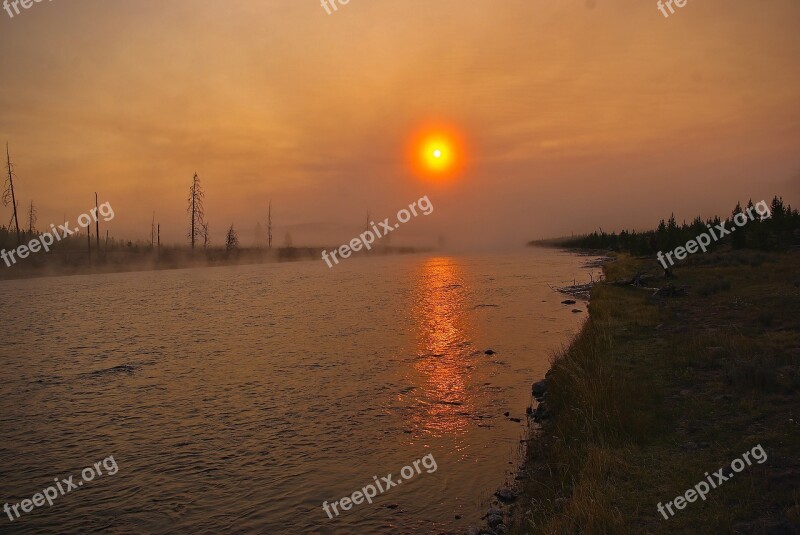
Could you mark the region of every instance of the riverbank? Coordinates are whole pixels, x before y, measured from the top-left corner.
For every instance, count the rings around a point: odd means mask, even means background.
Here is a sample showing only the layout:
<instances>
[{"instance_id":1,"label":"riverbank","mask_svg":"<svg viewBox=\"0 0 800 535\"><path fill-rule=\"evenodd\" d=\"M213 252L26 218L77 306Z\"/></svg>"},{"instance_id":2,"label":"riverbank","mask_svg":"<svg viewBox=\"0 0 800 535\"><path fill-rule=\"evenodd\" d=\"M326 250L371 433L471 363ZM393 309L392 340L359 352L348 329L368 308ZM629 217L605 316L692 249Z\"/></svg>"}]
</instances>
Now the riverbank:
<instances>
[{"instance_id":1,"label":"riverbank","mask_svg":"<svg viewBox=\"0 0 800 535\"><path fill-rule=\"evenodd\" d=\"M547 378L544 405L549 415L531 437L521 483L523 493L512 510L511 533L633 533L692 532L791 533L800 528L800 256L797 250L785 254L744 251L722 251L694 257L673 271L677 279L649 281L647 286L685 288L685 296L653 297L653 291L633 286L597 285L592 290L588 321L573 343L556 358ZM706 496L688 503L675 499L724 466L729 473L731 463L760 444L768 457L763 463L752 463ZM654 260L620 256L605 267L607 281L630 279L644 271L659 273ZM665 520L657 505L670 502L677 504Z\"/></svg>"}]
</instances>

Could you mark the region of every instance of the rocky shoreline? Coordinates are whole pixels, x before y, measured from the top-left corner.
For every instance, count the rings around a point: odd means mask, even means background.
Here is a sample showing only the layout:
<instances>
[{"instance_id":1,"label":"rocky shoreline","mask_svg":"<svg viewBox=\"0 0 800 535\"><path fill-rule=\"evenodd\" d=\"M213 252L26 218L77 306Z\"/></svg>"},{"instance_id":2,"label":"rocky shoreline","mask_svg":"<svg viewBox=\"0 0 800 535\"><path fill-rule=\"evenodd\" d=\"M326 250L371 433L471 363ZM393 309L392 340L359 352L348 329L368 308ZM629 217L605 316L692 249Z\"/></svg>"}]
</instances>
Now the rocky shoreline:
<instances>
[{"instance_id":1,"label":"rocky shoreline","mask_svg":"<svg viewBox=\"0 0 800 535\"><path fill-rule=\"evenodd\" d=\"M520 495L519 488L505 486L495 492L492 505L481 519L485 524L479 527L469 527L465 535L504 535L509 533L509 526L516 513L514 507ZM531 390L532 398L535 402L526 408L529 432L528 437L522 441L530 445L535 440L541 429L541 424L550 418L551 413L546 404L548 379L552 372L552 368L546 373L544 378L532 384ZM568 306L577 304L576 299L588 301L590 288L600 281L592 281L591 283L552 289L574 297L575 299L566 299L560 303ZM528 459L523 460L517 471L516 482L526 479L530 468ZM601 267L614 258L608 257L603 257L586 263L583 267ZM572 309L573 313L584 312L579 309Z\"/></svg>"},{"instance_id":2,"label":"rocky shoreline","mask_svg":"<svg viewBox=\"0 0 800 535\"><path fill-rule=\"evenodd\" d=\"M480 527L469 527L465 535L504 535L509 533L509 525L515 513L514 508L520 495L519 489L507 486L499 489L493 495L494 499L491 506L481 520L486 523ZM545 404L545 400L547 392L547 379L550 374L549 370L543 379L532 384L532 396L536 403L536 407L528 406L526 410L529 426L529 436L524 442L529 443L535 440L540 428L533 427L531 423L540 424L549 418L550 413ZM517 481L525 479L529 463L524 459L518 470Z\"/></svg>"}]
</instances>

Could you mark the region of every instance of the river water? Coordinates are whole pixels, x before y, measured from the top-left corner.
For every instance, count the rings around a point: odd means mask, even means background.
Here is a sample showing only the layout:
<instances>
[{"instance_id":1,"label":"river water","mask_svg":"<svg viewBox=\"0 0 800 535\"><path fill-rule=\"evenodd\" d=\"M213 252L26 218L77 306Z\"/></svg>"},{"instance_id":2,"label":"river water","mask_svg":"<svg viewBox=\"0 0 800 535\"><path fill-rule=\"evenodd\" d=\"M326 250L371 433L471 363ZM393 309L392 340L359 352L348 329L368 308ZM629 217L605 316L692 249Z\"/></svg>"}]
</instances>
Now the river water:
<instances>
[{"instance_id":1,"label":"river water","mask_svg":"<svg viewBox=\"0 0 800 535\"><path fill-rule=\"evenodd\" d=\"M52 278L0 282L4 298L0 382L0 501L19 507L0 518L2 533L245 533L302 534L463 533L469 525L478 525L496 490L512 479L525 430L531 383L544 376L552 353L578 331L586 313L574 313L546 284L589 280L585 258L554 250L532 249L510 254L475 256L399 256L348 260L330 270L322 261ZM402 483L329 519L321 504L348 496L388 474ZM37 507L22 501L71 476L83 484ZM427 456L427 462L406 481L400 477L401 468ZM100 462L93 480L82 481L82 470Z\"/></svg>"}]
</instances>

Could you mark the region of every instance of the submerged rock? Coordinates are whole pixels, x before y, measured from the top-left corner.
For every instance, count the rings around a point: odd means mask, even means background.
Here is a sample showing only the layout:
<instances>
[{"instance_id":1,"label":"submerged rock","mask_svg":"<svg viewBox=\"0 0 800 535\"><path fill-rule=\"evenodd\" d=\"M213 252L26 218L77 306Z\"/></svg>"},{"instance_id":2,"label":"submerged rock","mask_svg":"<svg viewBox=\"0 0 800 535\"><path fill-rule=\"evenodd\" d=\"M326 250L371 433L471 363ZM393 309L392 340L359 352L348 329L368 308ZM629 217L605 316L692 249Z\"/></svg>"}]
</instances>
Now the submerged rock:
<instances>
[{"instance_id":1,"label":"submerged rock","mask_svg":"<svg viewBox=\"0 0 800 535\"><path fill-rule=\"evenodd\" d=\"M569 300L562 301L562 304L569 305L577 304L575 300L567 299Z\"/></svg>"},{"instance_id":2,"label":"submerged rock","mask_svg":"<svg viewBox=\"0 0 800 535\"><path fill-rule=\"evenodd\" d=\"M494 355L496 353L495 351L491 349L487 349L484 353L484 354L489 355Z\"/></svg>"}]
</instances>

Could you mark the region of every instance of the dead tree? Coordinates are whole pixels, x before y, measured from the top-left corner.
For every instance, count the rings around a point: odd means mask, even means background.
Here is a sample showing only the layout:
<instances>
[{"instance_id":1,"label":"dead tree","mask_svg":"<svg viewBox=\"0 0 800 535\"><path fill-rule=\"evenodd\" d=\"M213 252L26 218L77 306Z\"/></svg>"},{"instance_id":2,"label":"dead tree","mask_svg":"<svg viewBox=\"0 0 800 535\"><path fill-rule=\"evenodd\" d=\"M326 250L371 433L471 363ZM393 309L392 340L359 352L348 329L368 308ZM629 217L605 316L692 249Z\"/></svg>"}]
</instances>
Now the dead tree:
<instances>
[{"instance_id":1,"label":"dead tree","mask_svg":"<svg viewBox=\"0 0 800 535\"><path fill-rule=\"evenodd\" d=\"M187 211L190 215L190 234L191 248L194 249L197 238L202 236L202 231L204 219L204 207L203 202L204 196L204 192L201 186L197 173L195 172L190 190L190 196L188 200L189 204Z\"/></svg>"},{"instance_id":2,"label":"dead tree","mask_svg":"<svg viewBox=\"0 0 800 535\"><path fill-rule=\"evenodd\" d=\"M100 253L100 239L99 216L99 209L98 196L96 191L95 196L96 205L94 219L95 217L96 229L96 245L97 245L96 249L99 257Z\"/></svg>"},{"instance_id":3,"label":"dead tree","mask_svg":"<svg viewBox=\"0 0 800 535\"><path fill-rule=\"evenodd\" d=\"M238 236L234 228L233 223L226 234L226 251L230 251L234 249L238 248L239 244Z\"/></svg>"},{"instance_id":4,"label":"dead tree","mask_svg":"<svg viewBox=\"0 0 800 535\"><path fill-rule=\"evenodd\" d=\"M28 214L28 231L31 236L34 234L38 218L36 209L34 205L33 201L31 201Z\"/></svg>"},{"instance_id":5,"label":"dead tree","mask_svg":"<svg viewBox=\"0 0 800 535\"><path fill-rule=\"evenodd\" d=\"M273 238L272 228L271 205L271 200L269 204L268 221L268 249L270 249L271 250Z\"/></svg>"},{"instance_id":6,"label":"dead tree","mask_svg":"<svg viewBox=\"0 0 800 535\"><path fill-rule=\"evenodd\" d=\"M13 210L13 219L18 241L18 246L21 245L22 240L21 233L18 221L18 214L13 181L14 172L13 170L13 166L10 160L9 147L7 141L7 175L5 187L3 192L2 201L4 206L8 206L9 203L12 204Z\"/></svg>"}]
</instances>

